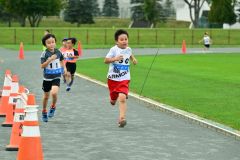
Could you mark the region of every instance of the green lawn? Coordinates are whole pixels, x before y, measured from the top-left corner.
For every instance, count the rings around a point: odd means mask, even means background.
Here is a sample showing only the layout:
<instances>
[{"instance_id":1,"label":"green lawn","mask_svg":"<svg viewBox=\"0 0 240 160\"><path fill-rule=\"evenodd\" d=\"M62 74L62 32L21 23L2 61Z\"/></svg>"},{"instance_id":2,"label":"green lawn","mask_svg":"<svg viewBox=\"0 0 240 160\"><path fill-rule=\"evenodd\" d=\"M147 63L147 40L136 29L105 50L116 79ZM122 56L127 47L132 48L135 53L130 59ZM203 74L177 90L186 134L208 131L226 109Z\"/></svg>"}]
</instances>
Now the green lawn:
<instances>
[{"instance_id":1,"label":"green lawn","mask_svg":"<svg viewBox=\"0 0 240 160\"><path fill-rule=\"evenodd\" d=\"M183 110L199 115L199 116L219 122L234 128L240 130L240 99L239 101L240 93L240 75L239 77L240 62L239 64L240 54L196 54L192 55L159 55L156 60L151 71L143 92L143 95L151 98L163 103L171 105ZM89 76L104 82L106 82L106 76L108 65L103 64L103 59L90 59L88 60L82 60L78 62L78 67L77 71L81 73ZM132 65L131 70L131 74L132 78L131 83L131 91L138 93L140 92L148 69L153 59L153 56L137 56L139 63L136 67Z\"/></svg>"}]
</instances>

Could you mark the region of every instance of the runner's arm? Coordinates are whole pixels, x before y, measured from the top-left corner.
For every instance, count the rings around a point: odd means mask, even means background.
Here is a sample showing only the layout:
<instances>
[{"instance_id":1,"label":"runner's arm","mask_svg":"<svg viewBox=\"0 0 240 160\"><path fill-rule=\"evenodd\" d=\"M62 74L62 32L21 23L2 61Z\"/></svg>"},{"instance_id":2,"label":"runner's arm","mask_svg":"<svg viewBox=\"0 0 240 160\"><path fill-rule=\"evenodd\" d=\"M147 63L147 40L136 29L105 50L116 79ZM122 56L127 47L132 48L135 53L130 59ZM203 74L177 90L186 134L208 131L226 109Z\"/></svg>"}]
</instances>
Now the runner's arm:
<instances>
[{"instance_id":1,"label":"runner's arm","mask_svg":"<svg viewBox=\"0 0 240 160\"><path fill-rule=\"evenodd\" d=\"M50 62L57 58L57 56L55 54L53 55L44 62L41 64L41 67L42 69L48 66L49 63L52 63Z\"/></svg>"},{"instance_id":2,"label":"runner's arm","mask_svg":"<svg viewBox=\"0 0 240 160\"><path fill-rule=\"evenodd\" d=\"M123 55L120 55L115 57L109 58L105 58L104 61L105 64L113 63L113 62L122 60L123 59Z\"/></svg>"},{"instance_id":3,"label":"runner's arm","mask_svg":"<svg viewBox=\"0 0 240 160\"><path fill-rule=\"evenodd\" d=\"M70 58L78 58L79 56L78 50L77 52L74 48L74 56L67 56Z\"/></svg>"},{"instance_id":4,"label":"runner's arm","mask_svg":"<svg viewBox=\"0 0 240 160\"><path fill-rule=\"evenodd\" d=\"M66 66L63 61L64 60L60 61L61 67L63 67L64 71L64 74L68 73L67 72Z\"/></svg>"},{"instance_id":5,"label":"runner's arm","mask_svg":"<svg viewBox=\"0 0 240 160\"><path fill-rule=\"evenodd\" d=\"M134 65L136 65L138 63L137 60L133 54L130 56L130 58Z\"/></svg>"}]
</instances>

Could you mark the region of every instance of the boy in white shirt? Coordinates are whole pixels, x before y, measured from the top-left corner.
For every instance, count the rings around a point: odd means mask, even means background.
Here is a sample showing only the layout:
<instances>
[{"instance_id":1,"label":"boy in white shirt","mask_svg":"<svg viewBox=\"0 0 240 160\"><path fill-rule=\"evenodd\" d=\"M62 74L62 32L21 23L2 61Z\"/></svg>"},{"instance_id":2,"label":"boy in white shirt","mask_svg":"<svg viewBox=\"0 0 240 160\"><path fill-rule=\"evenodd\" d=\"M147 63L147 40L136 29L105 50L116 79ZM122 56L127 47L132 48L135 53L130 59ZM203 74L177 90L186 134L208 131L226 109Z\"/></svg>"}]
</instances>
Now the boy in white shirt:
<instances>
[{"instance_id":1,"label":"boy in white shirt","mask_svg":"<svg viewBox=\"0 0 240 160\"><path fill-rule=\"evenodd\" d=\"M119 127L124 127L126 124L126 111L127 107L126 104L126 100L128 95L130 78L130 60L132 61L134 65L138 63L136 59L132 53L132 51L130 47L128 47L128 39L129 35L128 35L127 31L123 30L120 29L115 32L115 40L116 44L115 46L111 48L104 61L107 64L109 64L109 69L107 77L108 79L108 86L110 94L110 103L114 106L117 100L119 101Z\"/></svg>"}]
</instances>

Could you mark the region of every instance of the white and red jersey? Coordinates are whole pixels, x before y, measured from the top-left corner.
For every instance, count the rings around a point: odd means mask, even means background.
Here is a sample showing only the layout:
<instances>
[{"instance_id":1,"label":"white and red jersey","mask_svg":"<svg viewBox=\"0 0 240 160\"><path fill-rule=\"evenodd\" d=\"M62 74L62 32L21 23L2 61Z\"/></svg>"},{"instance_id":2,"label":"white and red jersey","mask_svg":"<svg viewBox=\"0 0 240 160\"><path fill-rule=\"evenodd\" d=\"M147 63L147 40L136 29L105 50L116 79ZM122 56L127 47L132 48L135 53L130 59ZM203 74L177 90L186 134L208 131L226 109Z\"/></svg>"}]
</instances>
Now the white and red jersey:
<instances>
[{"instance_id":1,"label":"white and red jersey","mask_svg":"<svg viewBox=\"0 0 240 160\"><path fill-rule=\"evenodd\" d=\"M123 55L123 60L117 61L114 62L109 64L109 68L107 78L112 80L117 81L130 80L130 58L132 54L132 51L130 47L125 48L127 49L122 49L115 45L115 46L111 48L109 52L106 56L106 58L112 58L121 55Z\"/></svg>"},{"instance_id":2,"label":"white and red jersey","mask_svg":"<svg viewBox=\"0 0 240 160\"><path fill-rule=\"evenodd\" d=\"M78 58L72 58L72 56L78 56L78 52L74 49L68 49L63 52L62 53L64 58L64 62L67 63L67 62L72 63L76 63L77 59Z\"/></svg>"}]
</instances>

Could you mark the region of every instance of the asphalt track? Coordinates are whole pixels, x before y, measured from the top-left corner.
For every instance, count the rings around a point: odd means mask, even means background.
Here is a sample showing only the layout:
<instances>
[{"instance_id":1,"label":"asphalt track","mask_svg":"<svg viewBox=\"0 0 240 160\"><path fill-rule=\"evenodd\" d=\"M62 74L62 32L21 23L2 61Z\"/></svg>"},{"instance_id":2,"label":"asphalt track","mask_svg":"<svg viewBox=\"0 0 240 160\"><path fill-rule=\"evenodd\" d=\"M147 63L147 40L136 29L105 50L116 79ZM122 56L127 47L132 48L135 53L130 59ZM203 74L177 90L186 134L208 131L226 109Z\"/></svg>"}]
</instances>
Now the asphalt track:
<instances>
[{"instance_id":1,"label":"asphalt track","mask_svg":"<svg viewBox=\"0 0 240 160\"><path fill-rule=\"evenodd\" d=\"M128 125L124 128L118 128L117 123L118 109L110 105L108 101L108 92L106 88L77 77L73 87L70 93L65 92L65 87L61 82L61 88L57 107L56 116L47 123L41 123L40 129L41 133L45 160L120 160L124 159L129 160L240 160L240 141L195 124L181 118L175 117L166 113L151 109L144 104L130 97L128 101L128 111L127 115ZM43 93L41 89L42 77L42 71L40 68L40 52L30 51L25 53L25 60L21 61L17 59L18 52L4 49L0 49L0 59L4 60L0 64L0 85L2 85L4 73L5 69L11 69L12 73L19 75L21 84L29 88L30 91L36 95L36 99L41 109L41 98ZM0 160L5 160L16 159L16 152L9 152L5 151L5 147L9 142L10 128L0 127ZM100 49L98 50L85 50L82 58L104 57L108 49ZM223 53L225 51L231 53L238 52L239 48L223 48L221 49L213 49L208 52L215 53ZM133 49L134 54L155 54L158 49ZM182 50L176 49L161 49L158 54L180 54ZM191 49L187 52L200 53L201 49ZM1 117L0 122L5 121Z\"/></svg>"}]
</instances>

